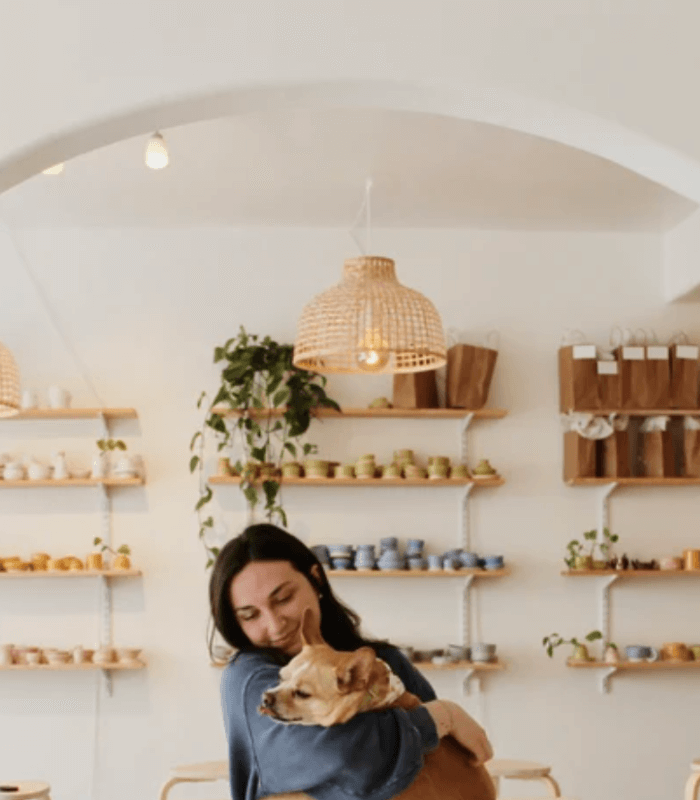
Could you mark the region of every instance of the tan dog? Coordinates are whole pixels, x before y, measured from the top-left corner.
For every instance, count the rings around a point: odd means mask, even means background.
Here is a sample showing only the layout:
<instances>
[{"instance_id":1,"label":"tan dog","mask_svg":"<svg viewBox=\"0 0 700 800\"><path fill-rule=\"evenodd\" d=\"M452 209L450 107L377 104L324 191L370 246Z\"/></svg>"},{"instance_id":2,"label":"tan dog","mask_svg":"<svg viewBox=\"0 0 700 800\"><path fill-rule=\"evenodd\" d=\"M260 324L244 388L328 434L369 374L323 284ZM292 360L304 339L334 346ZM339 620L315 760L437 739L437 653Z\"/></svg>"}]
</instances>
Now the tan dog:
<instances>
[{"instance_id":1,"label":"tan dog","mask_svg":"<svg viewBox=\"0 0 700 800\"><path fill-rule=\"evenodd\" d=\"M406 691L401 681L369 646L350 653L336 651L326 644L312 622L311 615L305 610L302 621L302 651L280 670L281 683L275 689L265 692L259 712L280 722L290 724L331 726L346 722L358 713L395 707L412 708L422 704L418 697ZM409 788L396 796L396 800L495 800L496 795L493 783L485 768L472 763L471 754L449 735L440 740L438 748L424 757L424 767ZM270 795L277 800L301 800L310 797L304 793Z\"/></svg>"}]
</instances>

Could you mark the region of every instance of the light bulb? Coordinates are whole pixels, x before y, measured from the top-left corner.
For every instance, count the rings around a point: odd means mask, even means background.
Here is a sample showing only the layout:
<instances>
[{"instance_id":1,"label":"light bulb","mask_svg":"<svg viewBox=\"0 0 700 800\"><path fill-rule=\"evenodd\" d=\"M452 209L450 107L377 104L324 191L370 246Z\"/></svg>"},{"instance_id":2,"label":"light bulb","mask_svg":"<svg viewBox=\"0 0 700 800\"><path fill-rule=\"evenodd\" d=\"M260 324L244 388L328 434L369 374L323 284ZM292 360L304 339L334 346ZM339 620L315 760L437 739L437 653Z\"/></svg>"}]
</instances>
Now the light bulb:
<instances>
[{"instance_id":1,"label":"light bulb","mask_svg":"<svg viewBox=\"0 0 700 800\"><path fill-rule=\"evenodd\" d=\"M61 162L53 166L42 171L43 174L50 175L57 175L63 173L65 164Z\"/></svg>"},{"instance_id":2,"label":"light bulb","mask_svg":"<svg viewBox=\"0 0 700 800\"><path fill-rule=\"evenodd\" d=\"M390 357L387 344L382 338L376 329L366 329L363 337L358 344L357 359L358 366L364 371L369 372L377 372L382 370L388 364Z\"/></svg>"},{"instance_id":3,"label":"light bulb","mask_svg":"<svg viewBox=\"0 0 700 800\"><path fill-rule=\"evenodd\" d=\"M153 169L161 169L167 166L169 162L169 158L164 139L160 133L156 131L150 139L147 145L145 153L145 162L147 166Z\"/></svg>"}]
</instances>

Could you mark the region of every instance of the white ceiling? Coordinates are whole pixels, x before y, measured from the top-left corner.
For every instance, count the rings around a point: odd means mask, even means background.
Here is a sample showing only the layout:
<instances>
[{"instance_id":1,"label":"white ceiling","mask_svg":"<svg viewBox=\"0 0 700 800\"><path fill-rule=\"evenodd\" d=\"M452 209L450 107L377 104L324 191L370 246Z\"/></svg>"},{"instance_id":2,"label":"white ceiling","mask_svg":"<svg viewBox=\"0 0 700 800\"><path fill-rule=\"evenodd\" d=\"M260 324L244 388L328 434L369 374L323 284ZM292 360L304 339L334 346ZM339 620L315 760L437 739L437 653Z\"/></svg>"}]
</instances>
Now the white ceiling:
<instances>
[{"instance_id":1,"label":"white ceiling","mask_svg":"<svg viewBox=\"0 0 700 800\"><path fill-rule=\"evenodd\" d=\"M378 110L300 110L232 117L198 123L164 131L172 163L164 171L146 169L142 158L148 136L126 140L73 159L60 176L38 175L0 196L0 215L12 226L192 226L199 225L332 227L350 229L356 221L364 196L366 178L372 177L371 222L376 227L434 227L532 230L583 230L666 231L698 207L694 203L638 175L598 157L553 142L498 127L432 115Z\"/></svg>"}]
</instances>

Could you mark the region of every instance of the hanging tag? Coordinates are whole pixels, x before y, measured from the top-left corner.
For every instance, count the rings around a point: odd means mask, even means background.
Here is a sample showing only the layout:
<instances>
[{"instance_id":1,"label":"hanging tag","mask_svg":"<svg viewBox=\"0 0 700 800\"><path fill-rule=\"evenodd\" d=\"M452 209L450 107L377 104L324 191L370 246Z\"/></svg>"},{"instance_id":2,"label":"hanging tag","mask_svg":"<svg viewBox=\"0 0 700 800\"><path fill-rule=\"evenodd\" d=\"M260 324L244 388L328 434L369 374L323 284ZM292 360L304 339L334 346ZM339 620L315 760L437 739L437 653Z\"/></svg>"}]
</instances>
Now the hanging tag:
<instances>
[{"instance_id":1,"label":"hanging tag","mask_svg":"<svg viewBox=\"0 0 700 800\"><path fill-rule=\"evenodd\" d=\"M618 363L615 361L597 361L597 374L602 375L614 375L618 374Z\"/></svg>"},{"instance_id":2,"label":"hanging tag","mask_svg":"<svg viewBox=\"0 0 700 800\"><path fill-rule=\"evenodd\" d=\"M574 360L592 359L596 359L596 349L595 345L574 345L572 349L572 356Z\"/></svg>"},{"instance_id":3,"label":"hanging tag","mask_svg":"<svg viewBox=\"0 0 700 800\"><path fill-rule=\"evenodd\" d=\"M699 356L699 350L698 346L686 345L676 345L676 357L680 359L690 359L697 360Z\"/></svg>"},{"instance_id":4,"label":"hanging tag","mask_svg":"<svg viewBox=\"0 0 700 800\"><path fill-rule=\"evenodd\" d=\"M653 360L666 360L669 358L669 354L668 347L664 346L647 346L646 350L647 354L647 358Z\"/></svg>"},{"instance_id":5,"label":"hanging tag","mask_svg":"<svg viewBox=\"0 0 700 800\"><path fill-rule=\"evenodd\" d=\"M622 349L622 356L624 360L644 360L644 347L638 346L624 346Z\"/></svg>"}]
</instances>

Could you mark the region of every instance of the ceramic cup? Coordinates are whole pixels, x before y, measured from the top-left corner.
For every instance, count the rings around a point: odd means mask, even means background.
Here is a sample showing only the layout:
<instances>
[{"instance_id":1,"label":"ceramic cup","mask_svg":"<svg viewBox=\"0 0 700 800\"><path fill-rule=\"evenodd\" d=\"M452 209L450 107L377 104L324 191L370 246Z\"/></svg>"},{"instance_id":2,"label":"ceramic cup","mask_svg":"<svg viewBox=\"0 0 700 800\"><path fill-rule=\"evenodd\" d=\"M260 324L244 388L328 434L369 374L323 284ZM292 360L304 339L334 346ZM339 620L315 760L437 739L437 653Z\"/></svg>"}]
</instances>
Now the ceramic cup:
<instances>
[{"instance_id":1,"label":"ceramic cup","mask_svg":"<svg viewBox=\"0 0 700 800\"><path fill-rule=\"evenodd\" d=\"M447 650L448 657L452 662L456 662L464 660L470 660L470 648L459 645L449 644Z\"/></svg>"},{"instance_id":2,"label":"ceramic cup","mask_svg":"<svg viewBox=\"0 0 700 800\"><path fill-rule=\"evenodd\" d=\"M662 660L680 660L684 661L691 660L692 654L688 647L684 643L678 642L672 642L670 643L664 643L660 655Z\"/></svg>"},{"instance_id":3,"label":"ceramic cup","mask_svg":"<svg viewBox=\"0 0 700 800\"><path fill-rule=\"evenodd\" d=\"M14 647L12 644L2 644L0 647L0 666L8 666L14 663L14 659L13 655Z\"/></svg>"},{"instance_id":4,"label":"ceramic cup","mask_svg":"<svg viewBox=\"0 0 700 800\"><path fill-rule=\"evenodd\" d=\"M20 404L22 409L32 409L37 408L38 404L37 394L35 390L31 389L23 389L21 396L21 400Z\"/></svg>"},{"instance_id":5,"label":"ceramic cup","mask_svg":"<svg viewBox=\"0 0 700 800\"><path fill-rule=\"evenodd\" d=\"M435 554L429 554L427 557L429 570L442 570L442 556Z\"/></svg>"},{"instance_id":6,"label":"ceramic cup","mask_svg":"<svg viewBox=\"0 0 700 800\"><path fill-rule=\"evenodd\" d=\"M696 570L700 569L700 550L694 549L687 549L683 551L684 568L688 570Z\"/></svg>"},{"instance_id":7,"label":"ceramic cup","mask_svg":"<svg viewBox=\"0 0 700 800\"><path fill-rule=\"evenodd\" d=\"M700 661L700 644L688 645L695 661Z\"/></svg>"},{"instance_id":8,"label":"ceramic cup","mask_svg":"<svg viewBox=\"0 0 700 800\"><path fill-rule=\"evenodd\" d=\"M49 408L56 409L67 408L70 406L71 394L66 390L58 386L50 386L48 392Z\"/></svg>"},{"instance_id":9,"label":"ceramic cup","mask_svg":"<svg viewBox=\"0 0 700 800\"><path fill-rule=\"evenodd\" d=\"M480 643L476 643L471 646L471 660L475 662L489 662L494 660L496 656L496 644Z\"/></svg>"},{"instance_id":10,"label":"ceramic cup","mask_svg":"<svg viewBox=\"0 0 700 800\"><path fill-rule=\"evenodd\" d=\"M646 645L632 645L625 648L627 659L631 662L650 662L658 660L659 656L659 653L657 649Z\"/></svg>"}]
</instances>

